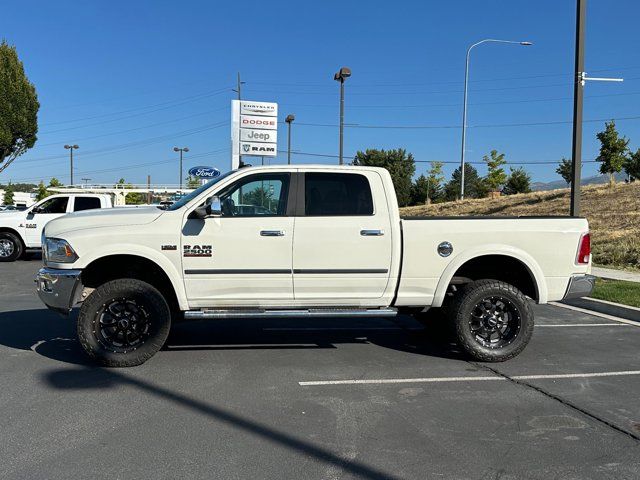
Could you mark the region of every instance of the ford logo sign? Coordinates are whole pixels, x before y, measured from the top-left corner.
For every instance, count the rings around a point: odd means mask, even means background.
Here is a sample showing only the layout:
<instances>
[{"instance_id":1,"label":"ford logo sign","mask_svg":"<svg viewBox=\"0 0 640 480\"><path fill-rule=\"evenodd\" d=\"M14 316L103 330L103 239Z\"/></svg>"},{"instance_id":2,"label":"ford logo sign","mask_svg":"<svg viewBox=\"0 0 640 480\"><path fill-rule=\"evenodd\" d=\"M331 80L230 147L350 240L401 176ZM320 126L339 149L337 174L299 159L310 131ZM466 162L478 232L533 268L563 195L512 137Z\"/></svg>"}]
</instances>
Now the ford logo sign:
<instances>
[{"instance_id":1,"label":"ford logo sign","mask_svg":"<svg viewBox=\"0 0 640 480\"><path fill-rule=\"evenodd\" d=\"M214 178L220 176L220 172L217 168L202 166L193 167L189 169L188 174L199 178Z\"/></svg>"}]
</instances>

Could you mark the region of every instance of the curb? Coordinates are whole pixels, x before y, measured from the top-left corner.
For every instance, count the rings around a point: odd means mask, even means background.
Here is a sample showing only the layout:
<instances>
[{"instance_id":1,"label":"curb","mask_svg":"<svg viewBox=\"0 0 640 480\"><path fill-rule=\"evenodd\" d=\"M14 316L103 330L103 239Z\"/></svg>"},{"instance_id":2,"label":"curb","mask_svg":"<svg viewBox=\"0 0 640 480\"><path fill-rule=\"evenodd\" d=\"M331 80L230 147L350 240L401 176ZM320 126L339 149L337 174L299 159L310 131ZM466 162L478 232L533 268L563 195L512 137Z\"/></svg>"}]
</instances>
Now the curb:
<instances>
[{"instance_id":1,"label":"curb","mask_svg":"<svg viewBox=\"0 0 640 480\"><path fill-rule=\"evenodd\" d=\"M585 309L604 314L618 317L635 322L640 323L640 308L633 307L612 302L586 297L568 300L560 302L565 304Z\"/></svg>"}]
</instances>

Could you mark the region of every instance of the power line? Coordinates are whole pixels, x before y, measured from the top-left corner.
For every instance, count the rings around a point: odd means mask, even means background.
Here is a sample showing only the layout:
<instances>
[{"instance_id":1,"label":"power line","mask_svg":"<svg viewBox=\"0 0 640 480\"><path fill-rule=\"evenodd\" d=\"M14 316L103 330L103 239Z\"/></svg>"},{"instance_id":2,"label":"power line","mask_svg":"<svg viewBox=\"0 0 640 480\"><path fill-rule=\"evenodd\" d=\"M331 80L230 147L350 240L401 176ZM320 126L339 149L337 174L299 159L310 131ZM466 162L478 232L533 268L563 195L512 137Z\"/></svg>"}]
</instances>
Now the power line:
<instances>
[{"instance_id":1,"label":"power line","mask_svg":"<svg viewBox=\"0 0 640 480\"><path fill-rule=\"evenodd\" d=\"M351 124L345 124L345 127L359 129L459 129L462 125L373 125ZM470 125L466 128L496 128L509 127L532 126L571 124L571 120L565 121L558 121L515 123L493 124L486 124ZM613 117L583 120L584 123L605 122L613 120L615 121L636 120L640 119L640 116L630 116L626 117ZM338 124L324 124L297 122L298 126L327 127L336 128Z\"/></svg>"}]
</instances>

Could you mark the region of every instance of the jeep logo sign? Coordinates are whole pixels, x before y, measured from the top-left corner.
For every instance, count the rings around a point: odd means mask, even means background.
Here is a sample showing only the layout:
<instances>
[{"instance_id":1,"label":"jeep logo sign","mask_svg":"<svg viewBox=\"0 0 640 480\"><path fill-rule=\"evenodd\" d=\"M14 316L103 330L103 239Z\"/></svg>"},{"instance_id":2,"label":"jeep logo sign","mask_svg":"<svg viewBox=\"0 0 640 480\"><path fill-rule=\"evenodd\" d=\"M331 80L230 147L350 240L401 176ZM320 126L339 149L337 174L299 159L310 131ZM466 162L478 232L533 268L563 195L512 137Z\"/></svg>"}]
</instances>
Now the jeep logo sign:
<instances>
[{"instance_id":1,"label":"jeep logo sign","mask_svg":"<svg viewBox=\"0 0 640 480\"><path fill-rule=\"evenodd\" d=\"M277 130L262 130L241 128L240 133L240 140L243 142L260 142L277 143Z\"/></svg>"},{"instance_id":2,"label":"jeep logo sign","mask_svg":"<svg viewBox=\"0 0 640 480\"><path fill-rule=\"evenodd\" d=\"M208 179L217 177L220 175L220 171L216 168L203 166L196 166L198 167L193 167L188 170L188 174L195 177L200 178L206 178Z\"/></svg>"}]
</instances>

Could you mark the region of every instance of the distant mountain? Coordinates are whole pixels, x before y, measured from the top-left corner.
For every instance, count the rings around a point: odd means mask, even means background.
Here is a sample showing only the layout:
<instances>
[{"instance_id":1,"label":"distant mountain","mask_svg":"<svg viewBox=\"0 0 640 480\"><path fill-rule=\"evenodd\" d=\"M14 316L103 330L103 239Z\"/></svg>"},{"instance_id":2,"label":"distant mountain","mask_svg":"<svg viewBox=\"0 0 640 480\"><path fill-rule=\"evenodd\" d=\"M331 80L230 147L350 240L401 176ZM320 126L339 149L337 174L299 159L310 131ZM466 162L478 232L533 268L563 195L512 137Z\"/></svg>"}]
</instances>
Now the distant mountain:
<instances>
[{"instance_id":1,"label":"distant mountain","mask_svg":"<svg viewBox=\"0 0 640 480\"><path fill-rule=\"evenodd\" d=\"M544 191L564 188L568 188L568 184L561 180L546 183L542 182L533 182L530 188L534 191ZM594 175L596 176L587 177L582 179L582 185L601 184L609 183L609 179L608 175ZM615 176L617 182L624 182L627 177L625 173L617 173Z\"/></svg>"}]
</instances>

